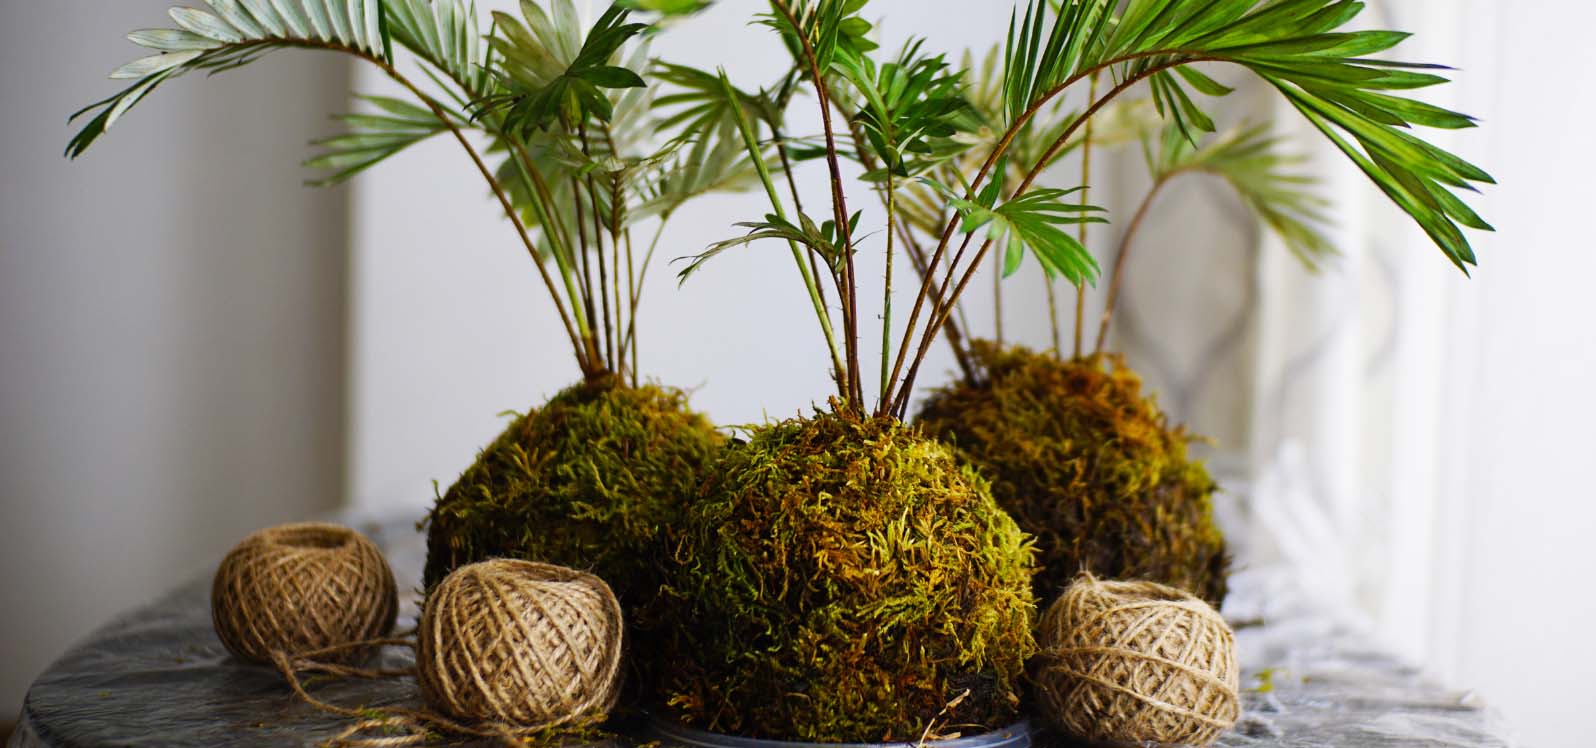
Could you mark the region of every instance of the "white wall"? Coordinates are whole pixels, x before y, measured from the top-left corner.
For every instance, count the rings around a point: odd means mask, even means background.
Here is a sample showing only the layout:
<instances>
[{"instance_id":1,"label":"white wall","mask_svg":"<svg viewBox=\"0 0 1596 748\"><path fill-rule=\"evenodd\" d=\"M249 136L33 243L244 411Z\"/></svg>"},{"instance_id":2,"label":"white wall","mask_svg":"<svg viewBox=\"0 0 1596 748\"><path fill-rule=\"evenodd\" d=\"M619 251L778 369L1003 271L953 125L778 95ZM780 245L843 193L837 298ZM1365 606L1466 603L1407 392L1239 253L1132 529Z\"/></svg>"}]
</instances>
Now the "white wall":
<instances>
[{"instance_id":1,"label":"white wall","mask_svg":"<svg viewBox=\"0 0 1596 748\"><path fill-rule=\"evenodd\" d=\"M1484 115L1483 148L1475 155L1503 185L1486 193L1479 206L1499 232L1478 242L1482 263L1474 279L1451 289L1458 317L1450 331L1454 353L1445 370L1457 379L1448 390L1442 505L1443 592L1432 660L1458 683L1476 685L1516 723L1525 745L1557 748L1589 745L1579 721L1594 703L1585 676L1596 670L1596 652L1586 645L1596 606L1589 589L1596 574L1590 539L1596 538L1596 490L1589 473L1596 449L1596 319L1596 242L1589 227L1594 194L1588 176L1596 166L1586 124L1596 118L1596 62L1588 55L1582 30L1596 26L1596 5L1552 0L1523 4L1472 0L1461 13L1453 3L1433 0L1434 12L1459 19L1463 89Z\"/></svg>"},{"instance_id":2,"label":"white wall","mask_svg":"<svg viewBox=\"0 0 1596 748\"><path fill-rule=\"evenodd\" d=\"M0 723L16 715L27 683L69 644L114 615L206 570L232 543L259 526L310 515L335 505L341 485L346 202L343 193L301 189L304 142L330 127L325 115L341 106L349 80L341 59L295 54L227 75L226 86L195 76L159 90L81 160L72 164L60 156L70 134L67 114L116 90L105 74L140 51L121 37L134 28L167 25L166 0L2 0L0 9L0 612Z\"/></svg>"}]
</instances>

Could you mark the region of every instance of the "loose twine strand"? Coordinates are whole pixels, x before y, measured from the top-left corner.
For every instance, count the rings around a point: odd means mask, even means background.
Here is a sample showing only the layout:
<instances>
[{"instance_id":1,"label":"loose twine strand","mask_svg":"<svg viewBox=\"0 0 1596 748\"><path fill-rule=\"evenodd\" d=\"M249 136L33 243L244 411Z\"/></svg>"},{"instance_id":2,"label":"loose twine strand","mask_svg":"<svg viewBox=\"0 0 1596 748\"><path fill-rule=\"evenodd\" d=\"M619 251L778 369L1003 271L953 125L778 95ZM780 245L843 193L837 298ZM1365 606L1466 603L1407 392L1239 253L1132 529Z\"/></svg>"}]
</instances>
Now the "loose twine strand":
<instances>
[{"instance_id":1,"label":"loose twine strand","mask_svg":"<svg viewBox=\"0 0 1596 748\"><path fill-rule=\"evenodd\" d=\"M1043 616L1038 637L1042 647L1034 677L1041 705L1049 718L1070 734L1100 740L1205 745L1213 742L1239 718L1239 675L1231 629L1214 609L1182 590L1150 582L1111 582L1083 573Z\"/></svg>"}]
</instances>

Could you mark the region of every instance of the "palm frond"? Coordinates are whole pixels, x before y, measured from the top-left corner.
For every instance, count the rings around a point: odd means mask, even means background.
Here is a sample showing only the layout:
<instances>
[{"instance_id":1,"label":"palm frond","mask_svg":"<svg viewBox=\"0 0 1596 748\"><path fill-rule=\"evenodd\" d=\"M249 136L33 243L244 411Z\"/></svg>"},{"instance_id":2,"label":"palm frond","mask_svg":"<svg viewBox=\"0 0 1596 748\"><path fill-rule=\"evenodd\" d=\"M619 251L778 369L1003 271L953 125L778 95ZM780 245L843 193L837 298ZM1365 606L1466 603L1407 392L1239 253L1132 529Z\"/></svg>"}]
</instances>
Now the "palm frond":
<instances>
[{"instance_id":1,"label":"palm frond","mask_svg":"<svg viewBox=\"0 0 1596 748\"><path fill-rule=\"evenodd\" d=\"M490 85L489 66L479 26L475 0L468 3L463 0L384 0L385 19L393 39L416 55L441 71L463 89L467 97L479 98L488 94Z\"/></svg>"},{"instance_id":2,"label":"palm frond","mask_svg":"<svg viewBox=\"0 0 1596 748\"><path fill-rule=\"evenodd\" d=\"M896 60L878 65L871 57L844 49L835 55L834 67L858 94L860 101L855 119L875 155L893 175L906 177L923 172L961 153L964 149L952 139L958 132L957 121L968 106L962 94L962 73L950 70L943 56L922 55L923 40L915 40L906 44Z\"/></svg>"},{"instance_id":3,"label":"palm frond","mask_svg":"<svg viewBox=\"0 0 1596 748\"><path fill-rule=\"evenodd\" d=\"M553 21L534 1L521 0L526 26L510 15L495 11L496 32L488 42L502 57L497 74L504 91L483 101L484 107L503 111L504 130L524 134L546 128L562 117L569 119L608 121L614 114L614 103L604 89L644 88L645 84L639 73L614 63L623 45L648 28L647 24L626 22L631 11L612 4L577 45L572 34L575 12L570 0L555 0Z\"/></svg>"},{"instance_id":4,"label":"palm frond","mask_svg":"<svg viewBox=\"0 0 1596 748\"><path fill-rule=\"evenodd\" d=\"M759 182L758 172L740 140L734 122L728 120L720 123L717 131L704 134L692 140L680 141L684 146L673 158L642 174L635 184L638 203L632 210L632 216L638 220L655 215L668 216L691 199L708 193L739 191L755 186Z\"/></svg>"},{"instance_id":5,"label":"palm frond","mask_svg":"<svg viewBox=\"0 0 1596 748\"><path fill-rule=\"evenodd\" d=\"M1329 202L1313 192L1314 178L1292 170L1304 159L1281 152L1282 139L1269 134L1270 126L1266 123L1239 127L1193 145L1177 125L1170 124L1158 135L1149 137L1145 147L1149 167L1156 182L1162 182L1184 173L1205 173L1224 180L1253 214L1282 239L1294 256L1312 270L1336 251L1320 228L1328 220L1324 212Z\"/></svg>"},{"instance_id":6,"label":"palm frond","mask_svg":"<svg viewBox=\"0 0 1596 748\"><path fill-rule=\"evenodd\" d=\"M618 0L617 5L632 10L651 12L657 13L666 18L691 15L700 12L711 5L711 0Z\"/></svg>"},{"instance_id":7,"label":"palm frond","mask_svg":"<svg viewBox=\"0 0 1596 748\"><path fill-rule=\"evenodd\" d=\"M652 105L662 116L655 124L656 129L686 133L705 133L718 131L726 122L735 125L732 100L754 119L769 124L780 125L781 116L775 103L764 92L752 93L730 86L731 93L727 93L716 73L683 65L657 61L652 72L653 77L670 87L664 94L656 97Z\"/></svg>"},{"instance_id":8,"label":"palm frond","mask_svg":"<svg viewBox=\"0 0 1596 748\"><path fill-rule=\"evenodd\" d=\"M220 72L247 64L275 49L294 46L333 49L384 61L389 60L381 0L205 0L206 10L178 6L168 11L177 28L147 29L128 34L129 41L157 52L122 66L110 74L113 79L135 81L121 92L72 114L71 121L90 114L88 122L69 142L65 154L73 159L79 156L133 107L163 83L193 71Z\"/></svg>"},{"instance_id":9,"label":"palm frond","mask_svg":"<svg viewBox=\"0 0 1596 748\"><path fill-rule=\"evenodd\" d=\"M1063 276L1074 285L1094 282L1100 268L1089 250L1077 239L1059 226L1107 222L1097 214L1104 209L1089 204L1064 202L1064 198L1084 188L1066 190L1047 188L1031 190L1006 202L998 203L1000 179L994 180L973 200L965 199L949 187L928 178L922 178L923 182L942 194L962 219L960 230L967 234L984 229L991 240L1005 242L1002 274L1006 277L1017 271L1028 249L1036 257L1048 278Z\"/></svg>"},{"instance_id":10,"label":"palm frond","mask_svg":"<svg viewBox=\"0 0 1596 748\"><path fill-rule=\"evenodd\" d=\"M1117 14L1114 0L1084 0L1059 4L1044 0L1031 0L1011 21L1003 88L1006 113L1011 124L1025 119L1064 88L1094 74L1107 75L1120 86L1149 79L1155 104L1190 138L1192 130L1213 130L1212 120L1197 106L1188 88L1213 97L1229 91L1190 65L1203 61L1242 65L1269 83L1424 229L1446 256L1465 273L1476 257L1460 228L1491 229L1455 194L1494 180L1484 171L1408 132L1415 126L1455 129L1474 126L1473 118L1389 92L1421 89L1446 81L1432 72L1442 66L1388 61L1372 57L1396 46L1409 35L1391 31L1342 31L1365 7L1354 0L1128 0Z\"/></svg>"},{"instance_id":11,"label":"palm frond","mask_svg":"<svg viewBox=\"0 0 1596 748\"><path fill-rule=\"evenodd\" d=\"M310 182L317 187L340 183L417 143L447 130L447 125L429 109L388 97L364 96L360 99L373 105L381 113L340 115L336 118L352 127L350 132L313 141L312 145L321 148L322 152L303 162L307 167L334 171L332 175Z\"/></svg>"},{"instance_id":12,"label":"palm frond","mask_svg":"<svg viewBox=\"0 0 1596 748\"><path fill-rule=\"evenodd\" d=\"M711 244L703 253L680 259L691 260L677 277L684 283L708 261L730 249L767 239L778 239L804 246L816 252L835 271L840 269L844 256L835 222L830 220L817 224L811 217L800 213L797 225L776 214L767 214L762 222L737 222L736 226L750 229L747 234ZM862 215L857 213L851 219L851 228L855 230Z\"/></svg>"},{"instance_id":13,"label":"palm frond","mask_svg":"<svg viewBox=\"0 0 1596 748\"><path fill-rule=\"evenodd\" d=\"M816 60L816 66L822 71L828 71L838 50L857 56L875 50L878 45L869 38L873 26L859 14L867 4L867 0L789 0L786 4L797 22L797 28L776 5L776 0L772 0L772 12L758 16L758 22L776 30L788 48L790 56L796 61L803 59L802 40L807 40ZM799 69L807 68L807 64L798 64Z\"/></svg>"}]
</instances>

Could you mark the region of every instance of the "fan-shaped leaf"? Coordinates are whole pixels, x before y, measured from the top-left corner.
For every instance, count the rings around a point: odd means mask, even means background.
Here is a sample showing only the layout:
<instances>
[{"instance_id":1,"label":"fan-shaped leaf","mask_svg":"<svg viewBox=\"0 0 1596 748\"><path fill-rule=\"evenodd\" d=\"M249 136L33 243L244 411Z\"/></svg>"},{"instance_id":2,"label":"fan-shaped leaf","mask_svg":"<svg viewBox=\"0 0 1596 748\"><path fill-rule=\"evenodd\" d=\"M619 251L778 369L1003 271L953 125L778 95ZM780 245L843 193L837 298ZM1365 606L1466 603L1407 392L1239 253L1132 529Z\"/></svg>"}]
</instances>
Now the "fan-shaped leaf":
<instances>
[{"instance_id":1,"label":"fan-shaped leaf","mask_svg":"<svg viewBox=\"0 0 1596 748\"><path fill-rule=\"evenodd\" d=\"M163 82L194 70L218 72L244 65L275 49L337 38L346 40L334 47L350 53L383 57L379 15L363 15L381 12L381 0L207 0L212 11L183 7L172 8L168 13L180 28L139 30L127 35L132 42L164 53L132 61L112 72L112 78L135 80L126 89L73 115L72 120L94 113L69 143L66 155L78 157L129 110ZM360 27L349 26L350 7L362 14ZM336 18L338 23L333 35L326 34ZM397 2L427 2L423 0L393 0Z\"/></svg>"}]
</instances>

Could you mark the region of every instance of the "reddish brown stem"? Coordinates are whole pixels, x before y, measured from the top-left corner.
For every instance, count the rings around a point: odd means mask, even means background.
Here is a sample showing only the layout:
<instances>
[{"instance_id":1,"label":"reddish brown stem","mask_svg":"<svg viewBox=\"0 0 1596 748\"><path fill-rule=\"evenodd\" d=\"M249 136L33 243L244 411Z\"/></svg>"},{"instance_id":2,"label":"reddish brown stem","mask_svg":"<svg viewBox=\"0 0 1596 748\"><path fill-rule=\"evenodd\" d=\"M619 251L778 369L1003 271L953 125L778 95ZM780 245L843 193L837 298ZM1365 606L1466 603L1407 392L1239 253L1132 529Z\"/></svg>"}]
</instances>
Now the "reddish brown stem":
<instances>
[{"instance_id":1,"label":"reddish brown stem","mask_svg":"<svg viewBox=\"0 0 1596 748\"><path fill-rule=\"evenodd\" d=\"M1093 353L1098 355L1103 351L1118 297L1129 251L1138 232L1162 188L1173 174L1159 177L1145 196L1127 227L1120 241L1112 269L1101 321Z\"/></svg>"},{"instance_id":2,"label":"reddish brown stem","mask_svg":"<svg viewBox=\"0 0 1596 748\"><path fill-rule=\"evenodd\" d=\"M426 94L388 63L374 56L358 55L380 68L390 77L412 93L446 126L469 156L495 195L536 267L570 339L580 368L586 376L593 373L595 366L577 331L553 281L525 226L508 195L461 130L436 101ZM330 45L310 44L318 47L342 50Z\"/></svg>"},{"instance_id":3,"label":"reddish brown stem","mask_svg":"<svg viewBox=\"0 0 1596 748\"><path fill-rule=\"evenodd\" d=\"M913 233L906 224L901 223L896 226L896 234L902 241L908 255L923 283L928 279L934 284L933 269L928 265L924 249L915 238ZM856 119L856 114L833 100L833 104L843 116L861 164L868 171L875 171L879 165L866 147L865 139ZM973 381L974 371L958 325L950 318L945 328L945 334L962 374L969 380ZM935 302L940 303L942 296L941 285L932 285L931 296ZM882 393L884 410L886 406L885 399L890 392L890 388ZM883 192L882 203L885 208L887 200Z\"/></svg>"},{"instance_id":4,"label":"reddish brown stem","mask_svg":"<svg viewBox=\"0 0 1596 748\"><path fill-rule=\"evenodd\" d=\"M830 112L829 92L812 46L800 23L785 0L772 0L772 4L785 16L801 46L819 103L826 147L826 159L830 178L834 217L843 256L844 281L841 301L844 318L847 379L845 394L851 408L861 411L864 402L860 365L857 316L857 287L848 210Z\"/></svg>"},{"instance_id":5,"label":"reddish brown stem","mask_svg":"<svg viewBox=\"0 0 1596 748\"><path fill-rule=\"evenodd\" d=\"M1144 79L1166 69L1202 60L1193 58L1186 58L1154 65L1126 79L1100 99L1093 103L1054 141L1033 166L1009 199L1022 195L1032 186L1042 171L1053 159L1080 127L1098 112L1104 105ZM905 410L921 363L928 352L930 344L948 315L949 309L934 310L915 353L915 364L911 367L895 397L896 411L901 413ZM989 238L983 244L961 276L945 306L955 302L960 298L994 242ZM1068 85L1115 62L1078 74L1062 85ZM958 220L956 215L944 235L950 235ZM949 274L959 263L957 255ZM1032 105L1034 110L1040 103Z\"/></svg>"}]
</instances>

